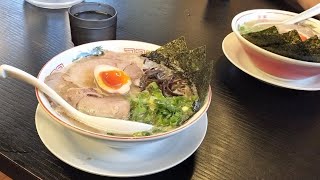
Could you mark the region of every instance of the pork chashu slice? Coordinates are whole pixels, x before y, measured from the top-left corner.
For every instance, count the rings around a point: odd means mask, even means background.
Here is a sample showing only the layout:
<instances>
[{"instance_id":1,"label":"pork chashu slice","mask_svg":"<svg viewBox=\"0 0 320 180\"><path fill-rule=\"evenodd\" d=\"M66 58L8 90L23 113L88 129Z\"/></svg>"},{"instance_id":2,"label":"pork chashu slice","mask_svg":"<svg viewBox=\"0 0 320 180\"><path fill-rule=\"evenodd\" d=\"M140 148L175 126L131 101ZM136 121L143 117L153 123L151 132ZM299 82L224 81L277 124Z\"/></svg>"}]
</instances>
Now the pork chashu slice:
<instances>
[{"instance_id":1,"label":"pork chashu slice","mask_svg":"<svg viewBox=\"0 0 320 180\"><path fill-rule=\"evenodd\" d=\"M96 89L90 88L70 88L64 95L65 99L73 106L80 111L87 114L95 116L115 118L123 119L127 119L129 115L130 111L130 104L129 100L121 96L104 96L100 94Z\"/></svg>"},{"instance_id":2,"label":"pork chashu slice","mask_svg":"<svg viewBox=\"0 0 320 180\"><path fill-rule=\"evenodd\" d=\"M71 105L80 111L87 114L95 116L108 117L112 118L127 119L129 115L130 111L130 104L129 100L123 97L119 96L110 96L106 97L99 93L100 92L93 88L80 88L71 82L67 81L62 77L65 74L61 72L57 72L50 75L45 79L45 83L58 93L62 97ZM54 107L57 107L57 103L51 102ZM64 111L60 108L59 113Z\"/></svg>"},{"instance_id":3,"label":"pork chashu slice","mask_svg":"<svg viewBox=\"0 0 320 180\"><path fill-rule=\"evenodd\" d=\"M142 69L145 57L144 58L137 54L115 52L107 51L104 55L100 56L93 56L85 58L79 60L74 62L68 69L64 77L66 80L71 82L79 87L95 88L96 86L94 80L94 68L99 65L108 65L116 67L127 72L129 76L132 80L139 79L142 75ZM132 70L137 71L132 73Z\"/></svg>"},{"instance_id":4,"label":"pork chashu slice","mask_svg":"<svg viewBox=\"0 0 320 180\"><path fill-rule=\"evenodd\" d=\"M87 114L95 116L106 117L110 117L120 119L128 119L130 111L130 103L128 100L121 96L107 96L100 98L102 97L89 96L85 96L78 102L77 107L78 110Z\"/></svg>"}]
</instances>

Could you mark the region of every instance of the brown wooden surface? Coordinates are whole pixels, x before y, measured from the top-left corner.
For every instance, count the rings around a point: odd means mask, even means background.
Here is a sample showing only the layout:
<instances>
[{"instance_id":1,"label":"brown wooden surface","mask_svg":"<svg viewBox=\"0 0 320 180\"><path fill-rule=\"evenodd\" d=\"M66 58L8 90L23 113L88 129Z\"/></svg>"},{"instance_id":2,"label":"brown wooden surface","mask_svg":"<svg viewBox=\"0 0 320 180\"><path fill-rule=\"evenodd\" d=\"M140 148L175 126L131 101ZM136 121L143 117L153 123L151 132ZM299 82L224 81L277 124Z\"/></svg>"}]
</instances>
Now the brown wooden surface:
<instances>
[{"instance_id":1,"label":"brown wooden surface","mask_svg":"<svg viewBox=\"0 0 320 180\"><path fill-rule=\"evenodd\" d=\"M242 72L231 64L224 55L221 48L221 43L224 37L231 32L230 24L233 17L238 13L245 10L257 8L272 8L290 10L288 6L281 1L271 0L123 0L100 0L112 5L117 9L119 14L117 35L118 39L123 39L143 41L161 45L171 40L184 35L190 47L207 45L207 56L215 62L212 82L213 98L208 113L209 121L207 134L204 141L196 152L182 163L168 170L152 175L130 179L198 179L202 180L209 179L320 179L320 173L320 113L319 108L320 92L308 92L285 89L272 86L259 81ZM48 151L41 141L35 128L34 118L37 102L33 87L12 79L0 80L0 170L15 179L118 179L116 178L96 176L76 169L61 161ZM67 49L73 47L70 37L70 31L66 9L56 10L48 10L35 7L22 0L1 0L0 5L0 64L9 64L22 69L36 76L42 67L50 58Z\"/></svg>"},{"instance_id":2,"label":"brown wooden surface","mask_svg":"<svg viewBox=\"0 0 320 180\"><path fill-rule=\"evenodd\" d=\"M2 172L0 170L0 180L11 180L11 178Z\"/></svg>"}]
</instances>

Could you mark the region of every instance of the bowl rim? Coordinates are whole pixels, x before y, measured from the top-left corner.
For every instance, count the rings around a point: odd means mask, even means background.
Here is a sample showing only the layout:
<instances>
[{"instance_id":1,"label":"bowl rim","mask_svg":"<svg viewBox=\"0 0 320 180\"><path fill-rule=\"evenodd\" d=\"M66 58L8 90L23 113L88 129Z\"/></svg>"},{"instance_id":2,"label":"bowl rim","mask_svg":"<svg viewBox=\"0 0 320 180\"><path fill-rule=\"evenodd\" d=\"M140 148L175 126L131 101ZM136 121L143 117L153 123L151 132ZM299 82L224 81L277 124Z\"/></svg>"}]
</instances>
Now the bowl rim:
<instances>
[{"instance_id":1,"label":"bowl rim","mask_svg":"<svg viewBox=\"0 0 320 180\"><path fill-rule=\"evenodd\" d=\"M289 64L300 65L307 67L320 67L320 63L316 62L310 62L297 59L291 58L274 53L273 53L262 48L252 43L243 37L240 33L237 27L237 21L246 15L264 13L271 13L287 15L296 15L297 13L282 10L272 9L254 9L250 10L244 11L236 15L232 20L231 24L232 30L236 35L238 39L249 47L253 49L259 53L273 58L269 59L274 61L279 60L285 62ZM319 24L319 28L320 26L320 21L316 19L312 18L310 18L305 21L311 21L311 22Z\"/></svg>"},{"instance_id":2,"label":"bowl rim","mask_svg":"<svg viewBox=\"0 0 320 180\"><path fill-rule=\"evenodd\" d=\"M209 85L207 97L206 97L202 107L196 112L182 125L172 130L148 136L136 136L138 137L131 136L118 136L112 135L93 132L86 130L75 125L70 124L62 120L51 112L42 101L42 97L47 99L41 91L37 88L35 88L36 97L39 103L45 112L58 123L78 133L92 137L113 141L130 142L139 142L160 139L165 138L169 136L174 135L179 132L189 127L193 124L207 111L209 107L211 102L212 94L211 86ZM78 48L79 46L76 46L61 52L52 58L44 64L38 74L37 78L39 78L43 72L45 67L52 61L62 54L71 51L75 48ZM123 41L124 43L128 41L135 43L141 43L145 44L156 45L154 44L140 41L124 40L107 40L105 41L101 41L89 43L84 44L80 46L88 46L92 44L96 44L100 43L117 41L118 42Z\"/></svg>"}]
</instances>

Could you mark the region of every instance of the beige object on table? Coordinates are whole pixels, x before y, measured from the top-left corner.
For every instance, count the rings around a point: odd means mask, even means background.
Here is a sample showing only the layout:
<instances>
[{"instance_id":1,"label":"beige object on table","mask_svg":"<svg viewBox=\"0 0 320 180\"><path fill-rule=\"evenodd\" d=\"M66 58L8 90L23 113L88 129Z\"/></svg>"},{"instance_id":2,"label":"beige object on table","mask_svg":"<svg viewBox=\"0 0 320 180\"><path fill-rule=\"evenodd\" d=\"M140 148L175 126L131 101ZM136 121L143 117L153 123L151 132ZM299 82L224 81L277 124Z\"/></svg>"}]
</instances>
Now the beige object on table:
<instances>
[{"instance_id":1,"label":"beige object on table","mask_svg":"<svg viewBox=\"0 0 320 180\"><path fill-rule=\"evenodd\" d=\"M74 5L83 1L84 0L24 0L27 2L35 6L43 8L54 9L68 8Z\"/></svg>"}]
</instances>

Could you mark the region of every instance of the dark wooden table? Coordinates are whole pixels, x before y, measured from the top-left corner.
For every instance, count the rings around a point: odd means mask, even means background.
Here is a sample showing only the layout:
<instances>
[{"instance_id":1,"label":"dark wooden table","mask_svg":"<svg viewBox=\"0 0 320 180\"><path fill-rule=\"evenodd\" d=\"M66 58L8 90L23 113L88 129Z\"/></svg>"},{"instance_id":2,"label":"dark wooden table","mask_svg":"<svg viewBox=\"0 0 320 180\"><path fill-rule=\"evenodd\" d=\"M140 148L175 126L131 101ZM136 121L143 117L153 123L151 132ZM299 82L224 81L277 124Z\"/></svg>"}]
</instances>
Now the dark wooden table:
<instances>
[{"instance_id":1,"label":"dark wooden table","mask_svg":"<svg viewBox=\"0 0 320 180\"><path fill-rule=\"evenodd\" d=\"M282 2L267 0L122 0L105 0L119 11L117 38L150 42L161 45L184 34L190 47L207 46L207 56L214 61L214 71L212 83L213 97L211 105L208 111L209 123L208 129L204 142L194 154L182 163L166 171L152 175L133 179L316 179L320 178L320 93L291 90L272 86L259 81L236 68L227 60L222 51L221 44L224 37L231 32L230 24L233 16L244 10L258 8L272 8L296 11ZM7 174L15 179L30 179L34 178L55 179L117 179L113 178L96 176L76 169L61 161L48 151L41 141L37 133L34 121L36 107L38 103L35 96L34 88L19 81L6 79L0 81L0 170ZM55 55L73 46L70 36L69 22L66 9L50 10L35 7L21 0L1 0L0 5L0 64L9 64L36 75L44 64Z\"/></svg>"}]
</instances>

